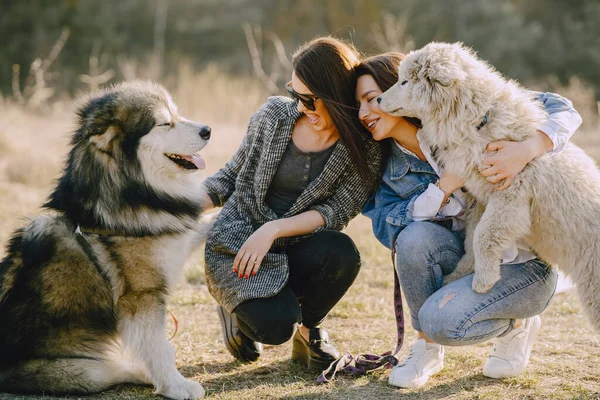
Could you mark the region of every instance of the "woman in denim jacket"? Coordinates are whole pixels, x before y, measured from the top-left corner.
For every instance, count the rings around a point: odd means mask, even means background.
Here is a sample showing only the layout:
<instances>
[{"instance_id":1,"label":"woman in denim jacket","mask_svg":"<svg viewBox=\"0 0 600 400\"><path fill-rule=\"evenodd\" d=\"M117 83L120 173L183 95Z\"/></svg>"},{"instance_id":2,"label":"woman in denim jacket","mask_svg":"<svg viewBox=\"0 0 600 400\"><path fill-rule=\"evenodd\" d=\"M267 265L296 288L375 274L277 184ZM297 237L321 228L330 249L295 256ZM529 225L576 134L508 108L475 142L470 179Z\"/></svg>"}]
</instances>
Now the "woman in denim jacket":
<instances>
[{"instance_id":1,"label":"woman in denim jacket","mask_svg":"<svg viewBox=\"0 0 600 400\"><path fill-rule=\"evenodd\" d=\"M390 384L401 387L417 387L426 383L429 377L443 369L444 345L462 346L494 339L494 347L485 364L482 374L494 378L515 377L525 369L541 322L539 315L547 306L556 289L557 273L538 259L529 249L519 245L506 249L503 254L502 279L488 292L480 295L471 289L472 274L442 287L443 276L451 273L463 255L464 223L461 217L465 209L471 205L462 191L463 181L438 168L428 149L420 147L417 138L420 120L393 116L380 111L376 98L397 81L397 67L404 55L388 53L364 60L358 68L357 101L360 107L359 118L375 140L387 142L388 161L378 190L364 207L363 214L372 220L374 234L383 245L396 251L396 271L410 311L412 326L419 334L406 359L392 370L389 379ZM496 190L502 190L510 186L511 181L533 158L545 152L559 152L582 122L569 100L552 93L539 93L538 98L544 105L549 115L547 122L538 129L537 135L523 142L502 141L489 144L486 150L487 169L480 171L491 182L497 184Z\"/></svg>"}]
</instances>

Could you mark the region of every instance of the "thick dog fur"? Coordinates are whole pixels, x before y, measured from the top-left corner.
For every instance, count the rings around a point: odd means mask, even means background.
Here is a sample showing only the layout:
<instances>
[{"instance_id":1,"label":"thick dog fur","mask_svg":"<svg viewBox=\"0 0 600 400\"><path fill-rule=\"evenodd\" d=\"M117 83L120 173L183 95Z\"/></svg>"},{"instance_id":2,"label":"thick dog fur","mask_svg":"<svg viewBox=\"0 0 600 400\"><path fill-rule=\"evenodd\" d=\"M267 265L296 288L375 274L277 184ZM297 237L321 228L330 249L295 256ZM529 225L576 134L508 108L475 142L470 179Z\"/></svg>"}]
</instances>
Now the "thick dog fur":
<instances>
[{"instance_id":1,"label":"thick dog fur","mask_svg":"<svg viewBox=\"0 0 600 400\"><path fill-rule=\"evenodd\" d=\"M593 326L600 329L600 174L593 160L577 147L569 143L560 154L545 155L534 160L514 180L509 189L493 192L494 186L479 174L484 149L489 142L500 140L521 141L533 135L547 117L540 103L533 100L533 95L513 81L506 80L488 64L478 59L472 51L460 44L432 43L419 50L411 52L399 65L399 82L381 96L380 103L382 109L393 114L421 118L424 126L418 135L431 149L442 165L464 178L466 187L476 200L477 207L471 207L465 245L466 253L455 271L445 282L451 281L474 271L473 288L476 292L487 292L500 278L501 251L517 240L522 240L546 263L558 266L574 280L583 307ZM487 113L487 124L478 128Z\"/></svg>"},{"instance_id":2,"label":"thick dog fur","mask_svg":"<svg viewBox=\"0 0 600 400\"><path fill-rule=\"evenodd\" d=\"M63 173L45 206L49 212L33 219L29 225L15 232L7 248L7 255L0 265L0 392L93 393L124 382L153 384L158 394L175 399L194 399L203 397L204 391L199 383L185 379L176 369L174 348L166 339L165 301L169 289L179 277L187 257L204 236L205 227L200 224L202 184L195 167L184 168L164 154L191 156L207 144L211 128L180 117L168 93L161 86L145 82L122 84L83 99L78 113L79 126L72 139L72 147Z\"/></svg>"}]
</instances>

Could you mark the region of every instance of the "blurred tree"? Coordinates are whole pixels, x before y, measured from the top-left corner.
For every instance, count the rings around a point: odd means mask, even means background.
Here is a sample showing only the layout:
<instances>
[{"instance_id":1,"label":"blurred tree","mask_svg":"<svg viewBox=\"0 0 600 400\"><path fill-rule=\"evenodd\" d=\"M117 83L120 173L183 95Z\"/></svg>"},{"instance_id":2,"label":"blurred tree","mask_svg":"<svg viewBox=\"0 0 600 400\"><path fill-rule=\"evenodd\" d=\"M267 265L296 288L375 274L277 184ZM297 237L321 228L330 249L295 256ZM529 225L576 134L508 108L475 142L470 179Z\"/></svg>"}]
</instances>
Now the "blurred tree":
<instances>
[{"instance_id":1,"label":"blurred tree","mask_svg":"<svg viewBox=\"0 0 600 400\"><path fill-rule=\"evenodd\" d=\"M0 0L0 93L11 93L12 66L19 63L21 81L34 60L47 54L64 27L70 28L71 35L63 51L48 72L49 83L74 91L82 87L79 76L90 71L90 55L96 47L102 48L97 64L106 70L114 70L118 79L135 75L162 80L175 73L182 62L189 62L196 68L216 63L223 71L251 74L252 66L242 24L247 23L279 36L289 55L300 44L317 36L330 34L350 40L366 54L394 49L409 50L432 41L462 41L474 48L506 75L525 81L555 75L563 84L576 75L600 91L600 0L389 0L192 0L16 0ZM266 48L263 56L268 63L278 58L273 49ZM154 54L162 68L150 68Z\"/></svg>"}]
</instances>

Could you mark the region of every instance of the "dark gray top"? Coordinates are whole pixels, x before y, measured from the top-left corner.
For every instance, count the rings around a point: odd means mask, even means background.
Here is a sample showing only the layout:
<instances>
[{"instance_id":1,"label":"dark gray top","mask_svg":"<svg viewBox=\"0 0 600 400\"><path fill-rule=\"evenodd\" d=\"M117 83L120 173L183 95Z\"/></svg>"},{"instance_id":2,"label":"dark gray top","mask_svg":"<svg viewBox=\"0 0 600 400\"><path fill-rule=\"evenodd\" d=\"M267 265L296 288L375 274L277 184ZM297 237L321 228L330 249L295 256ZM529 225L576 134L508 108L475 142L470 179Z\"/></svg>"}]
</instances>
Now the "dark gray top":
<instances>
[{"instance_id":1,"label":"dark gray top","mask_svg":"<svg viewBox=\"0 0 600 400\"><path fill-rule=\"evenodd\" d=\"M304 152L296 147L292 139L290 139L267 193L265 201L270 208L280 217L284 215L292 206L304 190L314 179L320 175L323 170L325 165L337 143L321 151L315 152Z\"/></svg>"},{"instance_id":2,"label":"dark gray top","mask_svg":"<svg viewBox=\"0 0 600 400\"><path fill-rule=\"evenodd\" d=\"M246 241L261 225L280 218L265 203L266 194L291 138L294 127L300 115L297 104L292 98L272 97L250 120L247 133L233 157L223 168L203 182L207 192L215 195L215 206L222 207L208 236L205 249L205 267L208 289L217 302L231 313L241 303L250 299L273 297L284 288L289 279L289 265L285 248L323 230L343 230L352 218L358 214L371 194L370 187L365 184L358 168L354 168L347 147L340 140L335 146L323 171L304 191L283 217L291 217L310 210L317 210L326 222L310 234L276 239L262 261L259 273L250 279L240 279L232 271L233 262ZM371 173L377 173L381 166L381 154L379 144L372 140L367 143L366 155Z\"/></svg>"}]
</instances>

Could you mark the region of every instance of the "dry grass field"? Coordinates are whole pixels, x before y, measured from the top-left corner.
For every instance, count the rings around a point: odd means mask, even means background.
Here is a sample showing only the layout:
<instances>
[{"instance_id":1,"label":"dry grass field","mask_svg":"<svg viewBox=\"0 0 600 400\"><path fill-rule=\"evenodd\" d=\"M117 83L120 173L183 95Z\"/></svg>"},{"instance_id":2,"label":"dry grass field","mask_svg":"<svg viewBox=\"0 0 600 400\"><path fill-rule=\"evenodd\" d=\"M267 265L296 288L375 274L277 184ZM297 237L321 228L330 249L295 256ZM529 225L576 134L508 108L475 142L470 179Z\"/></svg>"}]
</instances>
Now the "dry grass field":
<instances>
[{"instance_id":1,"label":"dry grass field","mask_svg":"<svg viewBox=\"0 0 600 400\"><path fill-rule=\"evenodd\" d=\"M394 389L387 384L388 371L378 371L356 379L341 377L333 383L320 386L315 384L315 375L290 360L291 343L275 347L267 346L259 362L246 366L234 360L224 348L214 302L207 290L204 277L202 253L198 252L190 261L186 271L186 278L171 297L170 307L179 320L179 330L173 341L176 348L178 366L184 375L203 384L210 399L443 399L600 399L600 337L594 334L589 323L579 311L580 307L572 292L557 294L542 316L543 326L526 373L515 379L495 380L486 378L480 373L491 343L460 348L447 348L446 368L423 388L411 390ZM4 245L13 230L26 222L26 217L35 214L52 187L66 152L69 134L74 128L72 106L59 104L43 115L24 110L0 98L0 242ZM339 350L353 352L381 352L391 349L395 341L394 322L392 307L393 277L389 254L373 237L368 219L357 217L346 230L356 241L363 259L363 268L353 287L333 311L325 324ZM182 71L186 79L171 87L182 114L213 126L213 139L206 151L209 174L219 168L235 150L245 130L245 121L264 99L264 95L254 82L231 77L222 77L213 69L200 74ZM574 139L598 158L600 154L600 132L595 104L584 103L586 124ZM147 399L155 398L150 387L121 386L86 399ZM55 398L50 396L29 397L0 394L0 399ZM415 335L409 331L407 342L411 342ZM563 94L575 96L567 90Z\"/></svg>"}]
</instances>

